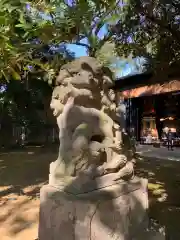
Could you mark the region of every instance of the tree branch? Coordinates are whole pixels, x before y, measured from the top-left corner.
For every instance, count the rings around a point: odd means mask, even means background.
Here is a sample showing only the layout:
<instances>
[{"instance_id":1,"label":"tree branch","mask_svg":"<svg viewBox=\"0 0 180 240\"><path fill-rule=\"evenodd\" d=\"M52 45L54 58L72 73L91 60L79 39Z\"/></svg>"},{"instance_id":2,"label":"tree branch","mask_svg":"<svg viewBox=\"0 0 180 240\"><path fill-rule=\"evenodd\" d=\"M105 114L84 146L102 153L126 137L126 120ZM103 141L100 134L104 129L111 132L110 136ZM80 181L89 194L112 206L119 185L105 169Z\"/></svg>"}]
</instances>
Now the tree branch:
<instances>
[{"instance_id":1,"label":"tree branch","mask_svg":"<svg viewBox=\"0 0 180 240\"><path fill-rule=\"evenodd\" d=\"M178 43L179 45L180 43L180 34L178 34L178 30L172 27L170 23L166 23L168 24L162 22L161 20L148 13L148 9L143 8L139 6L137 7L136 5L136 8L137 12L143 14L146 18L147 19L153 23L154 23L161 27L162 28L163 28L172 34L172 37L173 35L176 39Z\"/></svg>"},{"instance_id":2,"label":"tree branch","mask_svg":"<svg viewBox=\"0 0 180 240\"><path fill-rule=\"evenodd\" d=\"M118 0L120 1L116 1L118 2L108 11L103 15L105 16L100 16L101 18L98 24L97 22L94 26L93 28L92 26L92 31L96 26L95 34L96 36L102 27L103 27L105 18L114 10L115 10L115 9L121 1L122 0Z\"/></svg>"},{"instance_id":3,"label":"tree branch","mask_svg":"<svg viewBox=\"0 0 180 240\"><path fill-rule=\"evenodd\" d=\"M106 35L103 39L99 41L98 47L101 48L105 43L106 42L110 40L112 38L113 34L111 33L110 33Z\"/></svg>"},{"instance_id":4,"label":"tree branch","mask_svg":"<svg viewBox=\"0 0 180 240\"><path fill-rule=\"evenodd\" d=\"M85 47L86 47L88 50L92 48L87 44L79 42L72 42L72 44L74 44Z\"/></svg>"},{"instance_id":5,"label":"tree branch","mask_svg":"<svg viewBox=\"0 0 180 240\"><path fill-rule=\"evenodd\" d=\"M50 16L52 20L53 24L55 24L54 16L53 13L50 13Z\"/></svg>"},{"instance_id":6,"label":"tree branch","mask_svg":"<svg viewBox=\"0 0 180 240\"><path fill-rule=\"evenodd\" d=\"M165 29L173 35L171 36L174 36L180 45L180 34L178 34L177 30L173 28L170 24L171 23L165 24L163 24L163 22L161 20L157 19L153 16L146 15L146 18L152 22L156 23L156 24Z\"/></svg>"}]
</instances>

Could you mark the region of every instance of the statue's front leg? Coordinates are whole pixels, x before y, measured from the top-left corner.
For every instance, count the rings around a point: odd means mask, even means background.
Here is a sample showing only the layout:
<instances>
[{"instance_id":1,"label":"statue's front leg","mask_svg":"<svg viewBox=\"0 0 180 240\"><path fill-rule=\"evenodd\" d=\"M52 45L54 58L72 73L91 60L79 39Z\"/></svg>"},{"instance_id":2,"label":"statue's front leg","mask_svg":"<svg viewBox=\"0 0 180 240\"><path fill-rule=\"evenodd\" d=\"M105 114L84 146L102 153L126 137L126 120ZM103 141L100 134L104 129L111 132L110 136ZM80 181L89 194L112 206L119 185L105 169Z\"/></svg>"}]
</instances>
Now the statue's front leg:
<instances>
[{"instance_id":1,"label":"statue's front leg","mask_svg":"<svg viewBox=\"0 0 180 240\"><path fill-rule=\"evenodd\" d=\"M69 167L71 159L71 155L70 150L72 145L70 135L70 133L64 129L60 128L59 138L60 142L58 157L56 161L55 161L50 164L50 174L52 174L55 179L63 178L65 176L69 176L72 174L69 174Z\"/></svg>"},{"instance_id":2,"label":"statue's front leg","mask_svg":"<svg viewBox=\"0 0 180 240\"><path fill-rule=\"evenodd\" d=\"M68 117L72 108L74 104L74 98L70 97L69 97L65 105L62 113L57 119L57 124L59 128L59 142L60 140L59 152L57 160L53 163L51 164L52 166L51 168L53 172L59 175L67 175L68 167L70 164L71 158L72 140L71 141L72 137L71 136L72 134L69 129L68 124Z\"/></svg>"}]
</instances>

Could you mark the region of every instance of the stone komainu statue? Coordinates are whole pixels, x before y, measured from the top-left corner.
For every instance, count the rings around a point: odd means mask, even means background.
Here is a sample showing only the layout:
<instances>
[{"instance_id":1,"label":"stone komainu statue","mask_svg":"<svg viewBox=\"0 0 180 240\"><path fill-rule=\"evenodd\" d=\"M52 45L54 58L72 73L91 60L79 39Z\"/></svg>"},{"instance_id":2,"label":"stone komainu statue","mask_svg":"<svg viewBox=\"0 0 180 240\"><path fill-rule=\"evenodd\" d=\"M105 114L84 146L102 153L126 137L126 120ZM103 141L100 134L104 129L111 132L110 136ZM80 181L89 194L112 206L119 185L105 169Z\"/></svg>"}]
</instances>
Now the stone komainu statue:
<instances>
[{"instance_id":1,"label":"stone komainu statue","mask_svg":"<svg viewBox=\"0 0 180 240\"><path fill-rule=\"evenodd\" d=\"M112 89L113 85L112 74L109 69L103 67L95 58L87 57L82 57L74 61L63 66L60 71L56 81L56 86L54 89L50 106L53 110L53 114L57 118L57 122L59 129L59 135L60 143L58 159L50 165L50 183L56 183L66 177L70 179L76 178L81 175L91 179L105 175L110 174L112 180L115 181L121 179L129 179L133 177L133 154L126 134L122 132L118 117L118 102L117 93Z\"/></svg>"},{"instance_id":2,"label":"stone komainu statue","mask_svg":"<svg viewBox=\"0 0 180 240\"><path fill-rule=\"evenodd\" d=\"M148 201L147 188L147 181L134 177L133 162L134 154L132 150L128 136L124 132L124 127L119 118L123 116L122 111L122 105L118 106L119 99L113 89L112 73L100 65L95 58L88 57L83 57L63 66L57 78L57 85L54 89L51 102L51 107L56 118L59 129L59 137L60 141L59 152L57 160L50 165L49 184L42 187L40 193L40 207L39 240L113 240L148 239L144 235L140 238L139 236L148 225L147 216Z\"/></svg>"}]
</instances>

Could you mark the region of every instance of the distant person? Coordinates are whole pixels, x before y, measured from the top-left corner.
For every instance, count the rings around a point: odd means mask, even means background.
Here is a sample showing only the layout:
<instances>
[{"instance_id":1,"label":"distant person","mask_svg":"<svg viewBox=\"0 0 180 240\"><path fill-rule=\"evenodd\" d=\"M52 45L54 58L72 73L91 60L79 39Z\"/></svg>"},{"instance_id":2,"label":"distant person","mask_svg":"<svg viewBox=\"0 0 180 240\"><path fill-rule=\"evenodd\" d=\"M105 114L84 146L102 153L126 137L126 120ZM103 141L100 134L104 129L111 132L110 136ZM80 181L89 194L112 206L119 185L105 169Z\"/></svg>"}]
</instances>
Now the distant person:
<instances>
[{"instance_id":1,"label":"distant person","mask_svg":"<svg viewBox=\"0 0 180 240\"><path fill-rule=\"evenodd\" d=\"M146 143L148 144L152 144L152 135L149 133L146 138Z\"/></svg>"},{"instance_id":2,"label":"distant person","mask_svg":"<svg viewBox=\"0 0 180 240\"><path fill-rule=\"evenodd\" d=\"M172 149L170 150L173 151L173 134L170 128L166 135L168 144L168 150Z\"/></svg>"},{"instance_id":3,"label":"distant person","mask_svg":"<svg viewBox=\"0 0 180 240\"><path fill-rule=\"evenodd\" d=\"M21 136L21 146L24 147L25 145L25 140L26 136L25 133L22 133Z\"/></svg>"}]
</instances>

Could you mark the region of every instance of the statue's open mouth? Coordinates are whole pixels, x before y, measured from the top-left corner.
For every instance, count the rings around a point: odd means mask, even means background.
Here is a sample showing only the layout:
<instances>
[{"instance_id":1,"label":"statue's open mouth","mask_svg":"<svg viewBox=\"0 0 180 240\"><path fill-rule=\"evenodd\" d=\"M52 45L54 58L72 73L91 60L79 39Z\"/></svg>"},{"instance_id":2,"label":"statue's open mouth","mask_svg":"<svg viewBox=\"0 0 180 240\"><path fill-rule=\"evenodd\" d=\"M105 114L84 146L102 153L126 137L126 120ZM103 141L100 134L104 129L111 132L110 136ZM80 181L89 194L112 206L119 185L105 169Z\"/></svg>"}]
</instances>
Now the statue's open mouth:
<instances>
[{"instance_id":1,"label":"statue's open mouth","mask_svg":"<svg viewBox=\"0 0 180 240\"><path fill-rule=\"evenodd\" d=\"M58 111L55 109L54 108L53 115L54 116L56 117L58 115Z\"/></svg>"},{"instance_id":2,"label":"statue's open mouth","mask_svg":"<svg viewBox=\"0 0 180 240\"><path fill-rule=\"evenodd\" d=\"M53 115L56 117L58 117L63 111L65 107L66 109L66 111L71 108L74 104L74 98L72 97L68 97L62 101L61 100L58 104L58 108L53 108L52 106L53 111Z\"/></svg>"},{"instance_id":3,"label":"statue's open mouth","mask_svg":"<svg viewBox=\"0 0 180 240\"><path fill-rule=\"evenodd\" d=\"M58 116L63 112L64 105L62 100L58 99L59 100L55 99L53 100L52 101L50 105L51 110L52 109L53 116L57 117Z\"/></svg>"},{"instance_id":4,"label":"statue's open mouth","mask_svg":"<svg viewBox=\"0 0 180 240\"><path fill-rule=\"evenodd\" d=\"M53 116L58 117L63 111L64 106L63 105L57 109L55 107L53 110Z\"/></svg>"},{"instance_id":5,"label":"statue's open mouth","mask_svg":"<svg viewBox=\"0 0 180 240\"><path fill-rule=\"evenodd\" d=\"M61 108L60 107L56 108L51 106L53 116L56 117L57 117L62 113L63 109L63 104Z\"/></svg>"}]
</instances>

